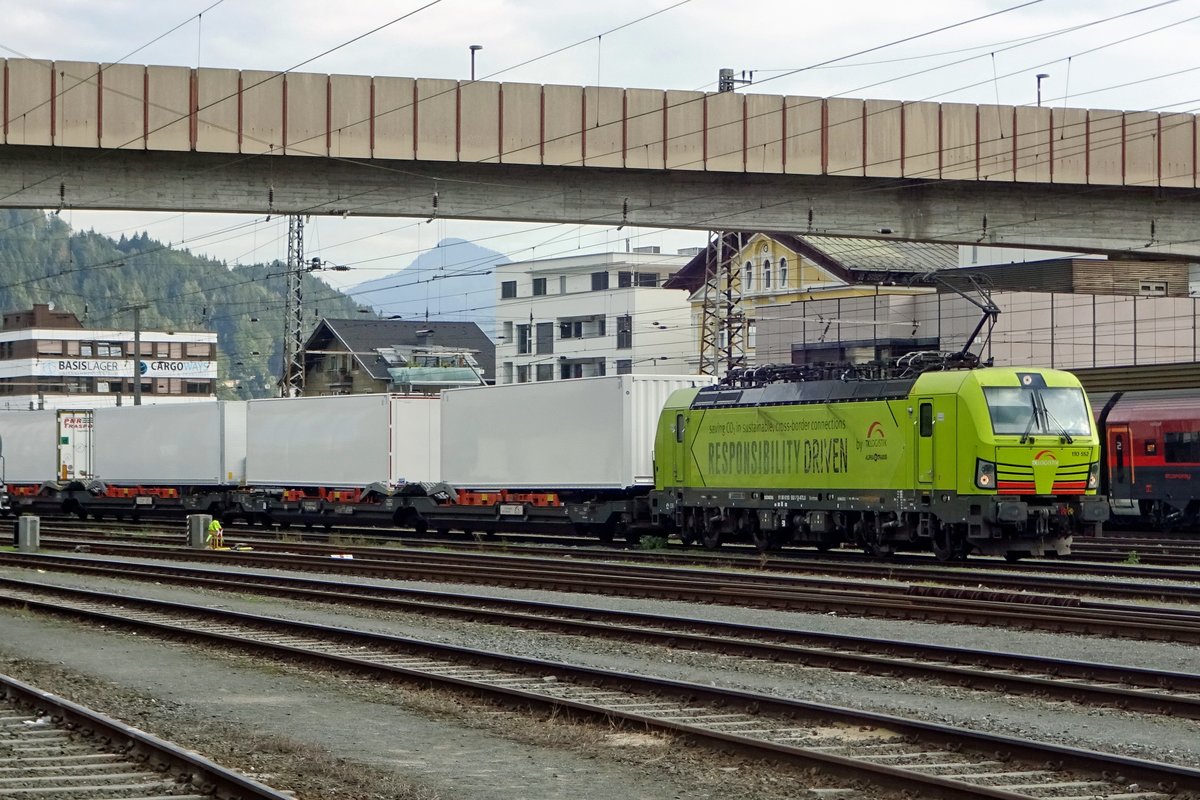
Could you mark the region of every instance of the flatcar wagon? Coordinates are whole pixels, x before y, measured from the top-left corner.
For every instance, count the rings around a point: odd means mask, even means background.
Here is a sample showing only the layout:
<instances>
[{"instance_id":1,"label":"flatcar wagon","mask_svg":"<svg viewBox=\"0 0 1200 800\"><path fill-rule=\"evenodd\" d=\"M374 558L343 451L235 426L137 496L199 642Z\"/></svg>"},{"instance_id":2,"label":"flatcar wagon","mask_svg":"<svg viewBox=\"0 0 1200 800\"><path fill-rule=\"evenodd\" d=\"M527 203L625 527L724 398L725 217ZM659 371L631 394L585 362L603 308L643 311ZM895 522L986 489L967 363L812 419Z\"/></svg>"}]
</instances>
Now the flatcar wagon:
<instances>
[{"instance_id":1,"label":"flatcar wagon","mask_svg":"<svg viewBox=\"0 0 1200 800\"><path fill-rule=\"evenodd\" d=\"M1071 373L1047 369L987 368L925 372L908 378L871 380L804 380L802 368L780 367L737 372L719 386L677 391L667 402L656 436L655 518L685 539L715 547L724 539L751 540L763 550L787 544L809 544L824 549L847 542L881 555L899 550L931 549L942 559L958 559L972 552L1016 558L1031 554L1068 554L1072 535L1095 533L1109 512L1099 494L1100 446L1084 391Z\"/></svg>"}]
</instances>

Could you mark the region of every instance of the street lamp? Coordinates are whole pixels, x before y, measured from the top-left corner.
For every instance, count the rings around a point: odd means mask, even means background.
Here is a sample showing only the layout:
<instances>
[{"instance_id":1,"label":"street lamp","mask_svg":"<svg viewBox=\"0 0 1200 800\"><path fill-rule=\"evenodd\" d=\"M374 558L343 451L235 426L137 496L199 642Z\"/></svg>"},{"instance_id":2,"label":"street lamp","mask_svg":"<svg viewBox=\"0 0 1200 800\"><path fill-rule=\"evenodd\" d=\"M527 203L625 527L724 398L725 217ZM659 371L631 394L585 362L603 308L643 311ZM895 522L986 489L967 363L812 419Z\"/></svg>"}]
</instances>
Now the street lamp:
<instances>
[{"instance_id":1,"label":"street lamp","mask_svg":"<svg viewBox=\"0 0 1200 800\"><path fill-rule=\"evenodd\" d=\"M478 44L473 44L469 46L471 63L471 70L470 77L473 82L475 79L475 60L476 52L484 48L483 46Z\"/></svg>"},{"instance_id":2,"label":"street lamp","mask_svg":"<svg viewBox=\"0 0 1200 800\"><path fill-rule=\"evenodd\" d=\"M1037 105L1039 108L1042 104L1041 99L1041 84L1043 80L1051 76L1047 73L1039 73L1036 75L1037 87Z\"/></svg>"}]
</instances>

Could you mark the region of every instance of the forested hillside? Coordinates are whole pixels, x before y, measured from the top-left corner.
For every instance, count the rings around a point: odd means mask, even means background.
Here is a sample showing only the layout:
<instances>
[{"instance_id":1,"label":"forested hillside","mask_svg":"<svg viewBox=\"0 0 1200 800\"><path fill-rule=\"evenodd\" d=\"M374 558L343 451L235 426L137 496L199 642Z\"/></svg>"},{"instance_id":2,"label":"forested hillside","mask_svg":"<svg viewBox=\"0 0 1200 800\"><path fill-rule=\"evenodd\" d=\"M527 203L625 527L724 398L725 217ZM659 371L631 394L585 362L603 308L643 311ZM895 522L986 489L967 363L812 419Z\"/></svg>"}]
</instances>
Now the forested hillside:
<instances>
[{"instance_id":1,"label":"forested hillside","mask_svg":"<svg viewBox=\"0 0 1200 800\"><path fill-rule=\"evenodd\" d=\"M218 334L220 394L223 398L271 396L281 365L286 266L280 263L227 268L223 263L170 247L143 234L117 240L92 232L74 231L56 215L24 210L0 210L0 311L26 310L36 303L53 303L56 308L74 312L88 327L129 329L133 315L120 309L142 304L149 306L141 312L142 329L214 331ZM310 274L304 276L305 328L310 329L319 316L350 317L360 307Z\"/></svg>"}]
</instances>

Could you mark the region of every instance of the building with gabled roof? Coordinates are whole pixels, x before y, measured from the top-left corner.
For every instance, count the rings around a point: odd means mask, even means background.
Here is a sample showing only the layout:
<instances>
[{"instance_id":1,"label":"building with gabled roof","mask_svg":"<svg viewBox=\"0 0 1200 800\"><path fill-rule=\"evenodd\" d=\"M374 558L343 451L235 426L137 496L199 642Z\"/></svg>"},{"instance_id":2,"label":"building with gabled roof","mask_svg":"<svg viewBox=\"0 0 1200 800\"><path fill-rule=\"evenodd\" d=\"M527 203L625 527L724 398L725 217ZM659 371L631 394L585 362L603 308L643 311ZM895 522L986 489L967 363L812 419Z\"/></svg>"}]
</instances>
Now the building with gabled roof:
<instances>
[{"instance_id":1,"label":"building with gabled roof","mask_svg":"<svg viewBox=\"0 0 1200 800\"><path fill-rule=\"evenodd\" d=\"M305 395L344 394L417 390L437 391L449 384L430 380L427 384L415 384L413 369L434 366L441 368L468 367L490 384L495 379L495 345L474 322L437 322L367 319L328 319L322 318L309 336L304 347ZM479 379L473 377L460 383L478 384ZM455 357L463 356L460 366Z\"/></svg>"},{"instance_id":2,"label":"building with gabled roof","mask_svg":"<svg viewBox=\"0 0 1200 800\"><path fill-rule=\"evenodd\" d=\"M830 236L735 232L724 234L722 258L729 260L737 313L745 318L746 362L752 364L762 361L756 358L759 309L807 300L828 299L885 294L901 295L933 292L932 288L918 285L926 275L958 266L958 246L889 240L872 240ZM684 288L690 292L693 328L697 331L695 366L699 367L700 339L704 334L705 273L716 258L716 239L687 263L667 284L667 288Z\"/></svg>"}]
</instances>

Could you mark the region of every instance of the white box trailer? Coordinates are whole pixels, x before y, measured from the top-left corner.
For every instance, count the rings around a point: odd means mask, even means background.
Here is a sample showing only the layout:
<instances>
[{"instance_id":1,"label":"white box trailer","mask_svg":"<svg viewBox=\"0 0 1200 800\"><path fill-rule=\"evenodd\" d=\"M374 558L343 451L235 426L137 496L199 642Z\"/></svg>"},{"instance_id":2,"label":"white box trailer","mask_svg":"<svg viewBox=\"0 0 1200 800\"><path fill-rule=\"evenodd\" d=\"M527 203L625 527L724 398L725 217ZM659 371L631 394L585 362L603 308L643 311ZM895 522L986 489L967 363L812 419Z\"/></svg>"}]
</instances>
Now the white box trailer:
<instances>
[{"instance_id":1,"label":"white box trailer","mask_svg":"<svg viewBox=\"0 0 1200 800\"><path fill-rule=\"evenodd\" d=\"M98 408L93 411L92 448L92 471L97 478L110 485L172 485L205 486L239 485L244 481L246 454L246 401L216 401L200 403L128 406Z\"/></svg>"},{"instance_id":2,"label":"white box trailer","mask_svg":"<svg viewBox=\"0 0 1200 800\"><path fill-rule=\"evenodd\" d=\"M3 477L8 484L38 484L59 479L59 463L58 459L59 435L57 416L53 410L27 411L6 410L0 412L0 453L3 457Z\"/></svg>"},{"instance_id":3,"label":"white box trailer","mask_svg":"<svg viewBox=\"0 0 1200 800\"><path fill-rule=\"evenodd\" d=\"M248 400L246 483L253 486L315 486L335 488L363 488L374 483L435 482L440 479L441 458L439 440L440 405L436 396L368 394L356 395Z\"/></svg>"},{"instance_id":4,"label":"white box trailer","mask_svg":"<svg viewBox=\"0 0 1200 800\"><path fill-rule=\"evenodd\" d=\"M654 485L652 450L658 418L669 395L677 389L715 384L712 376L621 375L568 380L455 389L442 392L442 434L443 480L456 488L486 490L582 489L617 490Z\"/></svg>"}]
</instances>

